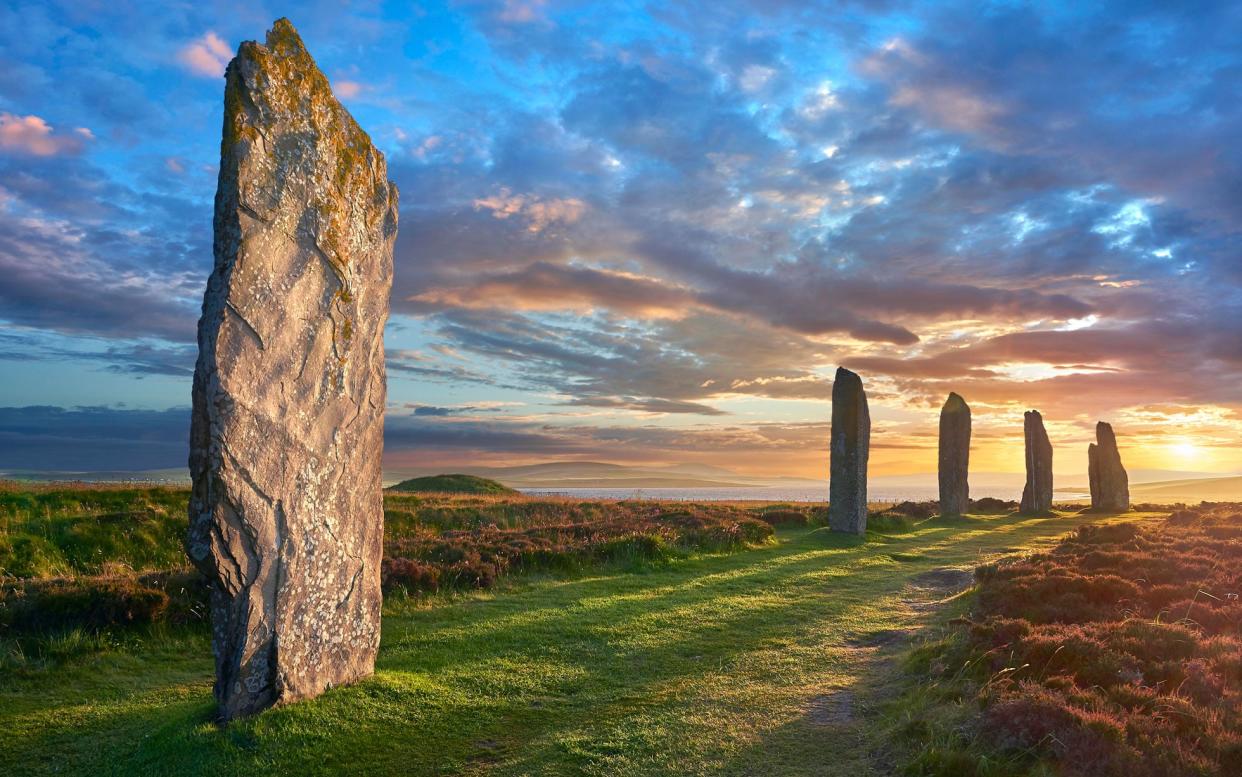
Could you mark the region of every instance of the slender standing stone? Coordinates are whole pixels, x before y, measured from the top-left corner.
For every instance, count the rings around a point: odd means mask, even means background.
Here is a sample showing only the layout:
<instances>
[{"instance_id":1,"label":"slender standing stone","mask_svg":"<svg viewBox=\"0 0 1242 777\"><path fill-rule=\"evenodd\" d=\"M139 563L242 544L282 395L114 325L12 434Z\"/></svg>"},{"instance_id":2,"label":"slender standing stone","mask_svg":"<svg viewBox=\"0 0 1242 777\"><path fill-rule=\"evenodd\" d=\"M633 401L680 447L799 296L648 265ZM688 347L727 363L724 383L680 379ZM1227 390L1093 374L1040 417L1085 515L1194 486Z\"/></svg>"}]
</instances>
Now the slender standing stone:
<instances>
[{"instance_id":1,"label":"slender standing stone","mask_svg":"<svg viewBox=\"0 0 1242 777\"><path fill-rule=\"evenodd\" d=\"M968 471L971 430L971 413L969 407L960 395L951 392L940 414L939 437L939 485L940 513L947 516L960 515L968 511L969 505Z\"/></svg>"},{"instance_id":2,"label":"slender standing stone","mask_svg":"<svg viewBox=\"0 0 1242 777\"><path fill-rule=\"evenodd\" d=\"M1020 507L1021 512L1031 514L1047 513L1051 511L1053 490L1052 465L1053 450L1044 426L1042 417L1038 411L1026 411L1024 419L1026 480Z\"/></svg>"},{"instance_id":3,"label":"slender standing stone","mask_svg":"<svg viewBox=\"0 0 1242 777\"><path fill-rule=\"evenodd\" d=\"M1114 432L1110 424L1098 421L1096 429L1097 443L1089 445L1088 453L1092 508L1103 511L1124 511L1129 509L1128 475L1122 464Z\"/></svg>"},{"instance_id":4,"label":"slender standing stone","mask_svg":"<svg viewBox=\"0 0 1242 777\"><path fill-rule=\"evenodd\" d=\"M861 380L857 374L843 368L837 368L832 393L832 425L831 430L829 527L834 531L865 534L867 521L867 469L869 453L870 420L866 397Z\"/></svg>"},{"instance_id":5,"label":"slender standing stone","mask_svg":"<svg viewBox=\"0 0 1242 777\"><path fill-rule=\"evenodd\" d=\"M1088 450L1088 467L1089 487L1092 509L1098 509L1100 501L1099 467L1097 443L1089 443Z\"/></svg>"},{"instance_id":6,"label":"slender standing stone","mask_svg":"<svg viewBox=\"0 0 1242 777\"><path fill-rule=\"evenodd\" d=\"M335 97L289 21L281 18L267 35L265 46L245 41L227 69L221 162L215 204L214 268L208 281L198 331L199 355L193 382L190 468L193 480L187 553L210 582L218 712L226 720L317 694L372 673L380 635L380 570L383 524L381 464L386 397L383 331L389 308L393 245L397 230L397 189L387 180L385 160Z\"/></svg>"}]
</instances>

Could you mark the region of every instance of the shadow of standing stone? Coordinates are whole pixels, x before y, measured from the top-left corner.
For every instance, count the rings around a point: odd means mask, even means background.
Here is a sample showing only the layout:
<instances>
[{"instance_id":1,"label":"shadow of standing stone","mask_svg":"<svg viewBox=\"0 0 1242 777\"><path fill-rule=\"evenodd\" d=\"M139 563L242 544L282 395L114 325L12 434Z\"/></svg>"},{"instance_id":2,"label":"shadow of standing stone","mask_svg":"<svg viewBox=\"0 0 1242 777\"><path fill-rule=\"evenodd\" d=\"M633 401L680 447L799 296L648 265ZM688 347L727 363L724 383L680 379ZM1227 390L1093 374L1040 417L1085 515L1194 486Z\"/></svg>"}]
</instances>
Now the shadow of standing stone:
<instances>
[{"instance_id":1,"label":"shadow of standing stone","mask_svg":"<svg viewBox=\"0 0 1242 777\"><path fill-rule=\"evenodd\" d=\"M831 431L829 528L833 531L862 535L867 530L867 470L869 451L870 417L866 398L860 376L844 368L837 368L832 393L832 424Z\"/></svg>"}]
</instances>

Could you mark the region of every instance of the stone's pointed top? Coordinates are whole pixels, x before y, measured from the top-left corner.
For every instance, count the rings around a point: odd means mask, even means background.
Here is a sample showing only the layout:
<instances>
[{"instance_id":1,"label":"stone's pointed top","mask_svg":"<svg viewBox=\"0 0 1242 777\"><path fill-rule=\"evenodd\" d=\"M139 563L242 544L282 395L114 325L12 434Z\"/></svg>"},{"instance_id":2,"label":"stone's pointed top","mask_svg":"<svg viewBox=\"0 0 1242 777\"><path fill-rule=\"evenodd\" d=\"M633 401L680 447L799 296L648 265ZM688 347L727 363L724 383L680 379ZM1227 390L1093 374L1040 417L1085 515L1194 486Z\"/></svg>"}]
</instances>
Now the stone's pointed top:
<instances>
[{"instance_id":1,"label":"stone's pointed top","mask_svg":"<svg viewBox=\"0 0 1242 777\"><path fill-rule=\"evenodd\" d=\"M836 371L834 380L837 381L845 380L847 382L852 382L861 385L861 379L859 375L843 367L839 366Z\"/></svg>"},{"instance_id":2,"label":"stone's pointed top","mask_svg":"<svg viewBox=\"0 0 1242 777\"><path fill-rule=\"evenodd\" d=\"M1030 410L1025 412L1024 417L1028 418L1032 418L1042 420L1042 414L1037 410Z\"/></svg>"},{"instance_id":3,"label":"stone's pointed top","mask_svg":"<svg viewBox=\"0 0 1242 777\"><path fill-rule=\"evenodd\" d=\"M1115 446L1115 434L1110 424L1102 421L1097 423L1096 432L1097 440L1102 443L1110 442Z\"/></svg>"},{"instance_id":4,"label":"stone's pointed top","mask_svg":"<svg viewBox=\"0 0 1242 777\"><path fill-rule=\"evenodd\" d=\"M282 17L275 21L266 36L266 48L276 53L286 54L307 51L296 29L288 18Z\"/></svg>"},{"instance_id":5,"label":"stone's pointed top","mask_svg":"<svg viewBox=\"0 0 1242 777\"><path fill-rule=\"evenodd\" d=\"M969 407L963 398L955 392L950 392L943 408L944 411L952 412L969 411Z\"/></svg>"}]
</instances>

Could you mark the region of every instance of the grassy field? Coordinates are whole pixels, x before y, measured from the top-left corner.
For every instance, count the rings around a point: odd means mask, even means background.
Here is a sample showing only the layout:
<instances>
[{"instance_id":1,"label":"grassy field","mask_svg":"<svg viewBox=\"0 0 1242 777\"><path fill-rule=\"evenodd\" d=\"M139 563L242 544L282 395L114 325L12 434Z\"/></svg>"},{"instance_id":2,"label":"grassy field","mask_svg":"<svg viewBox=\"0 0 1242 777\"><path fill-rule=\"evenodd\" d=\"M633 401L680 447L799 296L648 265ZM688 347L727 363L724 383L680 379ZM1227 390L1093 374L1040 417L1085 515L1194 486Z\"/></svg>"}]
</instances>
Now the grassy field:
<instances>
[{"instance_id":1,"label":"grassy field","mask_svg":"<svg viewBox=\"0 0 1242 777\"><path fill-rule=\"evenodd\" d=\"M361 683L221 729L212 723L211 664L205 630L156 628L129 632L84 654L67 645L64 660L15 668L0 675L0 774L318 774L343 772L421 774L887 774L902 755L890 746L892 688L902 682L889 659L938 615L939 603L970 583L969 569L992 556L1046 546L1081 523L1117 521L1117 517L1024 518L1011 515L924 522L909 532L846 538L815 527L782 527L771 544L726 554L689 554L630 569L611 568L566 578L519 575L488 591L387 598L377 675Z\"/></svg>"}]
</instances>

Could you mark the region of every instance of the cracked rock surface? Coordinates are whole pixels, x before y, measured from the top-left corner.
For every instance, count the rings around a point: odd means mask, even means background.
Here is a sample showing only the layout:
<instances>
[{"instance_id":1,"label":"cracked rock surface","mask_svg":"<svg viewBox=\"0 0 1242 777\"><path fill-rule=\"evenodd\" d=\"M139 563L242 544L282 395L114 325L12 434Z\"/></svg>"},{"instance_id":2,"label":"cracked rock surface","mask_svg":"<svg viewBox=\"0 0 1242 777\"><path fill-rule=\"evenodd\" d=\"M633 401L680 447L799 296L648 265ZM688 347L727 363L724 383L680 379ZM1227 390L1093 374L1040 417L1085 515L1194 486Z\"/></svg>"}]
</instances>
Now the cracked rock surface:
<instances>
[{"instance_id":1,"label":"cracked rock surface","mask_svg":"<svg viewBox=\"0 0 1242 777\"><path fill-rule=\"evenodd\" d=\"M386 395L383 332L389 309L393 246L397 231L397 189L387 178L385 159L334 96L292 25L282 18L267 35L265 44L244 42L227 70L221 160L214 220L214 267L207 284L198 332L199 354L193 382L190 467L193 480L187 552L212 583L212 626L217 675L215 693L224 721L313 695L371 674L380 638L380 569L383 523L381 463Z\"/></svg>"}]
</instances>

